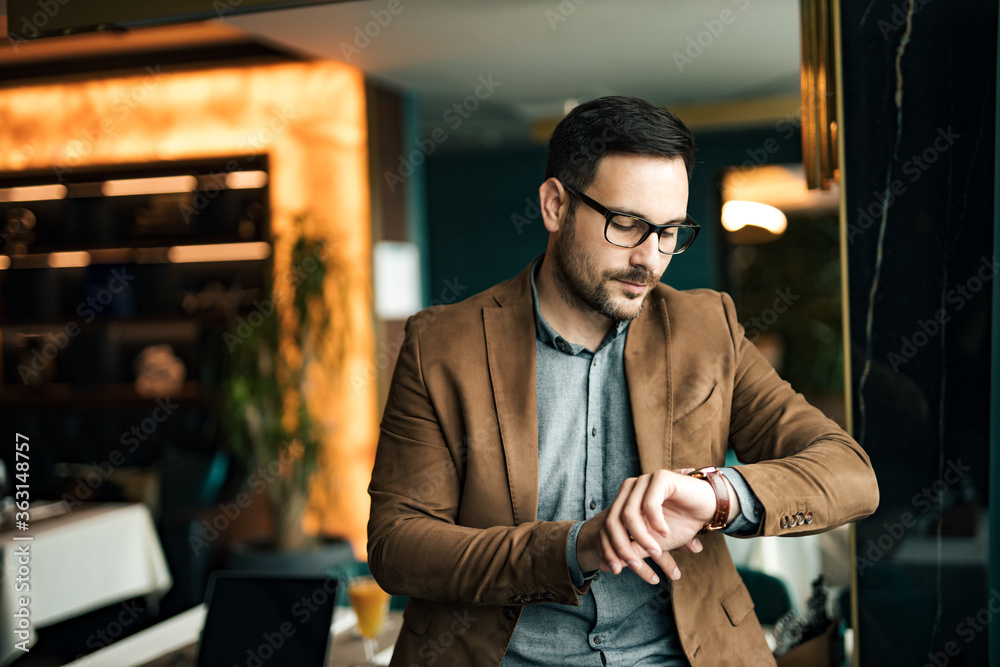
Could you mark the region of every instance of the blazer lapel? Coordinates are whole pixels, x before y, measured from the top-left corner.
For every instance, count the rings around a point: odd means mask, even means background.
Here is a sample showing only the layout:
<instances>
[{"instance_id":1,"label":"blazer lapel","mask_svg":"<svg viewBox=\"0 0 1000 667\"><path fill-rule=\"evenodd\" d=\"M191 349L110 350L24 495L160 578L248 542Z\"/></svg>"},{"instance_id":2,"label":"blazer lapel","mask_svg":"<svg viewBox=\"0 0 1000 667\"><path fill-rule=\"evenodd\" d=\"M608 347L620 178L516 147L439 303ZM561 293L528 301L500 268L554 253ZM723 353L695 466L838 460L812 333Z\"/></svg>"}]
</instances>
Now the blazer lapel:
<instances>
[{"instance_id":1,"label":"blazer lapel","mask_svg":"<svg viewBox=\"0 0 1000 667\"><path fill-rule=\"evenodd\" d=\"M672 466L672 443L673 403L670 355L669 322L664 299L652 294L642 314L630 323L625 346L625 370L638 451L642 472L647 473Z\"/></svg>"},{"instance_id":2,"label":"blazer lapel","mask_svg":"<svg viewBox=\"0 0 1000 667\"><path fill-rule=\"evenodd\" d=\"M530 268L509 283L513 293L500 293L495 298L499 307L484 308L483 314L489 370L506 463L515 525L536 520L538 497L538 440L535 367L536 341L533 305L528 274Z\"/></svg>"}]
</instances>

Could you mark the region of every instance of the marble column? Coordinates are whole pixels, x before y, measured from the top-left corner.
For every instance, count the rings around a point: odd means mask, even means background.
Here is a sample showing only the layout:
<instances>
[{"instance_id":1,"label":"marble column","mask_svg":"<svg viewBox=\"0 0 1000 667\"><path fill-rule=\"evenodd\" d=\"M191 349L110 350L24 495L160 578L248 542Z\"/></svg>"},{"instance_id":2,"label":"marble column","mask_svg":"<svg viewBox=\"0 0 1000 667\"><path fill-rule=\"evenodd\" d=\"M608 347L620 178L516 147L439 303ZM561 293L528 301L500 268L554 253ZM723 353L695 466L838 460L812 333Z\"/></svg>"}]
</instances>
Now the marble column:
<instances>
[{"instance_id":1,"label":"marble column","mask_svg":"<svg viewBox=\"0 0 1000 667\"><path fill-rule=\"evenodd\" d=\"M877 513L858 524L855 554L857 573L861 665L987 665L989 600L1000 610L1000 592L989 590L988 505L989 500L991 325L994 280L1000 261L993 250L997 41L996 2L873 0L842 4L845 163L843 169L847 200L850 339L854 435L870 454L879 479L881 500Z\"/></svg>"}]
</instances>

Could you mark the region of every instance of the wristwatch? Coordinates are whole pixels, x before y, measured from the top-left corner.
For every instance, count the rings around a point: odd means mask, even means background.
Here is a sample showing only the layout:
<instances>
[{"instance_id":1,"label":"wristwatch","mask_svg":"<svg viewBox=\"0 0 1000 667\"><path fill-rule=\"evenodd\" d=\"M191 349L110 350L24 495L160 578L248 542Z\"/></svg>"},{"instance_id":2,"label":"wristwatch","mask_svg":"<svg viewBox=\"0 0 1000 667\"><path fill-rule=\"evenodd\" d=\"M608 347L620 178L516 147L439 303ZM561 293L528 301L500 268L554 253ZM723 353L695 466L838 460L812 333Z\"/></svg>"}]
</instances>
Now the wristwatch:
<instances>
[{"instance_id":1,"label":"wristwatch","mask_svg":"<svg viewBox=\"0 0 1000 667\"><path fill-rule=\"evenodd\" d=\"M728 489L724 477L719 469L715 467L705 467L689 472L690 476L704 480L711 484L716 496L716 510L713 518L701 529L702 533L720 530L726 527L730 508L730 499Z\"/></svg>"}]
</instances>

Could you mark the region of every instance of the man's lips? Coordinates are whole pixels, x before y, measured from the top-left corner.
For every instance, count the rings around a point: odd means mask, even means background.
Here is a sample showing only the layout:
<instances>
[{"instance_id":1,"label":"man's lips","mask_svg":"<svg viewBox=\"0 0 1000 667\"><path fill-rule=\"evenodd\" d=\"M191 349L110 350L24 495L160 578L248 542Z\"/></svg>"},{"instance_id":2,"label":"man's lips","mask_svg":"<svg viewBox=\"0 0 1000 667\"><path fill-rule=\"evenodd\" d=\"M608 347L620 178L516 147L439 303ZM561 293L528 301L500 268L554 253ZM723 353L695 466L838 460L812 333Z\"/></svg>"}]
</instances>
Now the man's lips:
<instances>
[{"instance_id":1,"label":"man's lips","mask_svg":"<svg viewBox=\"0 0 1000 667\"><path fill-rule=\"evenodd\" d=\"M647 284L643 283L635 283L618 279L618 282L622 284L629 291L635 294L640 294L644 292L647 288Z\"/></svg>"}]
</instances>

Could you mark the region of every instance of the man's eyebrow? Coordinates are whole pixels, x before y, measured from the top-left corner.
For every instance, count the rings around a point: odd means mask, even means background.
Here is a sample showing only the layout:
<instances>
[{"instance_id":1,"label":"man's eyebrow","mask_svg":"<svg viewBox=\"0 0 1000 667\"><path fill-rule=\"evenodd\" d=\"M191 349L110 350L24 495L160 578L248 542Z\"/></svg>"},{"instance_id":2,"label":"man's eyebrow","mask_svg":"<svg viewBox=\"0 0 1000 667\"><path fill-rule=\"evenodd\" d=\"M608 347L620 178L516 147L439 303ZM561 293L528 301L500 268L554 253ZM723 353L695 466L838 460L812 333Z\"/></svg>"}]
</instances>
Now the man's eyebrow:
<instances>
[{"instance_id":1,"label":"man's eyebrow","mask_svg":"<svg viewBox=\"0 0 1000 667\"><path fill-rule=\"evenodd\" d=\"M640 218L649 222L653 222L647 217L637 212L628 209L609 206L608 210L616 213L626 215L626 216ZM687 215L682 217L673 219L661 224L662 225L683 223L687 221Z\"/></svg>"}]
</instances>

